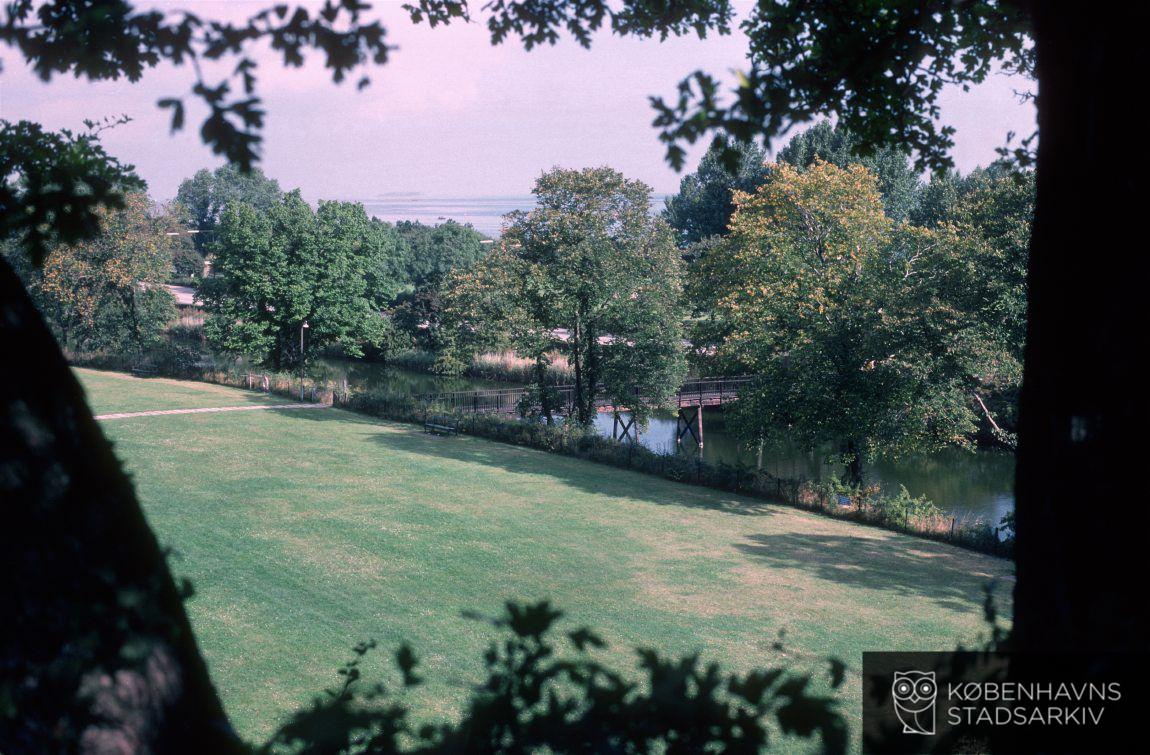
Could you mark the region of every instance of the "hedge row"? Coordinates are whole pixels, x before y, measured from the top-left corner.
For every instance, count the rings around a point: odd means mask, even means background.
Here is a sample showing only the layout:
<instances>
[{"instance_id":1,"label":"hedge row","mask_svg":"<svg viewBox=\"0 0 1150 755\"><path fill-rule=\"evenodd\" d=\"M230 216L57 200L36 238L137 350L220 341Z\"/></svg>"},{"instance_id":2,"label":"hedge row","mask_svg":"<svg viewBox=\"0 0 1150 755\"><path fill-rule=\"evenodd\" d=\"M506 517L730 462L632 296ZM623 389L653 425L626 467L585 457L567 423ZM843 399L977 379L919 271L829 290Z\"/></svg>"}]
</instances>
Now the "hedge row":
<instances>
[{"instance_id":1,"label":"hedge row","mask_svg":"<svg viewBox=\"0 0 1150 755\"><path fill-rule=\"evenodd\" d=\"M873 489L844 493L830 485L777 477L749 466L707 462L696 456L660 454L631 442L619 442L570 425L553 425L494 414L455 414L418 401L408 395L369 391L348 393L336 391L335 403L352 411L384 419L410 423L452 425L462 433L569 456L766 501L785 504L839 518L932 539L999 556L1012 556L1013 539L1000 537L999 530L982 520L959 520L918 499L910 498L904 491L898 496L884 496Z\"/></svg>"}]
</instances>

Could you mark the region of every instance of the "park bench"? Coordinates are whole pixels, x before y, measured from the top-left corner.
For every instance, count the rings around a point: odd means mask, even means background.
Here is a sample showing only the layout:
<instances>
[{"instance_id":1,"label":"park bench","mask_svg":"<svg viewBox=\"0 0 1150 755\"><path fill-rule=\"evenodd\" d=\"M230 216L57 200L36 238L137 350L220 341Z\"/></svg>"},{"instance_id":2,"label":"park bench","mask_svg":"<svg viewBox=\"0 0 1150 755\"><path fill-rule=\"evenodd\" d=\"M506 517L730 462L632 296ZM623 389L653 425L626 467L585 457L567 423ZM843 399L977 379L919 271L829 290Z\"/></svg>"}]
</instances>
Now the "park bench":
<instances>
[{"instance_id":1,"label":"park bench","mask_svg":"<svg viewBox=\"0 0 1150 755\"><path fill-rule=\"evenodd\" d=\"M445 417L434 417L426 419L425 424L425 432L438 435L454 435L458 433L458 426L455 421Z\"/></svg>"},{"instance_id":2,"label":"park bench","mask_svg":"<svg viewBox=\"0 0 1150 755\"><path fill-rule=\"evenodd\" d=\"M155 374L154 370L143 368L137 367L133 367L130 371L133 376L140 377L149 377Z\"/></svg>"}]
</instances>

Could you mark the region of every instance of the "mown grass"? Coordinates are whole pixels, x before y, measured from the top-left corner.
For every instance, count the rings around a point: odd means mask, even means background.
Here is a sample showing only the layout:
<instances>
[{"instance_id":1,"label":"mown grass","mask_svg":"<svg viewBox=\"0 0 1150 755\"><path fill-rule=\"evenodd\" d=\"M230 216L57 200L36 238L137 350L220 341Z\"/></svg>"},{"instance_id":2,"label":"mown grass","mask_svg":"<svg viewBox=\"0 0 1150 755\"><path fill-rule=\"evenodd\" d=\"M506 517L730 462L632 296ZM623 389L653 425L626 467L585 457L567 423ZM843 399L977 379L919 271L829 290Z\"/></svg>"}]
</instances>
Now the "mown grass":
<instances>
[{"instance_id":1,"label":"mown grass","mask_svg":"<svg viewBox=\"0 0 1150 755\"><path fill-rule=\"evenodd\" d=\"M176 549L174 570L193 579L197 593L188 606L201 644L231 715L246 737L262 738L284 715L336 680L333 672L358 640L373 637L390 649L406 638L422 658L428 683L412 700L422 717L451 716L481 673L481 655L491 636L488 626L462 616L465 610L496 614L505 599L552 599L575 622L595 626L612 643L606 657L625 669L633 667L632 646L651 646L676 653L694 651L738 669L784 662L822 674L822 658L837 655L852 667L842 698L857 733L860 702L858 671L864 649L940 650L977 639L984 584L999 579L1001 606L1009 616L1011 563L941 544L542 452L472 438L427 436L412 426L377 422L338 409L312 411L162 416L108 421L102 426L131 472L160 541ZM142 410L155 398L167 405L207 387L229 405L268 397L231 389L172 381L128 380L81 370L94 407ZM784 651L771 649L783 630Z\"/></svg>"},{"instance_id":2,"label":"mown grass","mask_svg":"<svg viewBox=\"0 0 1150 755\"><path fill-rule=\"evenodd\" d=\"M114 413L191 408L202 408L256 404L291 403L290 399L282 398L272 394L241 390L205 383L173 380L165 378L142 378L120 373L77 368L77 373L87 393L89 405L95 415Z\"/></svg>"}]
</instances>

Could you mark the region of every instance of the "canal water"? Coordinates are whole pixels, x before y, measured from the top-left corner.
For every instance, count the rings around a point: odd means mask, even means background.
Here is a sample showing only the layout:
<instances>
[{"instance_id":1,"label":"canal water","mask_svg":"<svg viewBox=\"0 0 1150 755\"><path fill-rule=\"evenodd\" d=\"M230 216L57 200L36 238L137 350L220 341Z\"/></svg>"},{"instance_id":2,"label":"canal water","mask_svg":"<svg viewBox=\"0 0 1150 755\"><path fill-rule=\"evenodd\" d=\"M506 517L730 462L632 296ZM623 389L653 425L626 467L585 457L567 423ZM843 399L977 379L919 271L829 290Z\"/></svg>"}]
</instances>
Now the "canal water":
<instances>
[{"instance_id":1,"label":"canal water","mask_svg":"<svg viewBox=\"0 0 1150 755\"><path fill-rule=\"evenodd\" d=\"M1008 452L986 449L971 451L950 449L935 454L895 459L879 459L863 467L867 483L879 485L888 494L897 494L902 484L913 497L925 496L950 515L972 520L978 518L996 526L1005 514L1013 510L1014 456ZM726 426L721 410L708 408L704 410L703 445L701 450L690 436L676 444L677 422L674 412L657 412L639 436L640 443L656 452L701 455L705 461L755 466L757 462L757 449L744 447ZM824 479L843 472L842 465L826 461L833 452L806 453L784 446L764 448L762 463L764 471L786 478ZM614 422L611 414L600 414L595 425L599 432L608 438L612 435Z\"/></svg>"},{"instance_id":2,"label":"canal water","mask_svg":"<svg viewBox=\"0 0 1150 755\"><path fill-rule=\"evenodd\" d=\"M995 526L1013 508L1014 456L1007 452L983 449L971 452L954 449L935 454L911 458L879 459L863 468L866 479L894 495L903 484L912 496L924 496L951 515L972 520L979 518ZM463 377L448 377L384 367L378 364L330 359L320 361L317 367L324 377L348 380L350 387L417 394L434 392L476 390L513 387L509 383L479 380ZM755 465L756 451L742 446L725 425L721 410L707 407L704 411L704 443L701 450L690 438L681 445L676 443L676 416L669 412L656 413L639 436L643 445L659 453L700 454L708 462ZM770 473L787 478L823 479L842 472L841 466L825 462L825 454L805 454L786 447L764 449L763 468ZM595 427L603 435L610 438L613 428L613 415L600 414Z\"/></svg>"}]
</instances>

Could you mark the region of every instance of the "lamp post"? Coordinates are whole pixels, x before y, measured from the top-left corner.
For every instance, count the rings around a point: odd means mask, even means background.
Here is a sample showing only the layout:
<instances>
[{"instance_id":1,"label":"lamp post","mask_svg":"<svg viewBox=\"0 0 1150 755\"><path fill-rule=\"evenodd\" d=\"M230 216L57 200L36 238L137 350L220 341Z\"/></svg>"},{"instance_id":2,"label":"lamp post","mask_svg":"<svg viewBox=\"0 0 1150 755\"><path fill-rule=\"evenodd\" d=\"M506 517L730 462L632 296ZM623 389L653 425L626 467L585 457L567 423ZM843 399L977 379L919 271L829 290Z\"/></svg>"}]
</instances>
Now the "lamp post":
<instances>
[{"instance_id":1,"label":"lamp post","mask_svg":"<svg viewBox=\"0 0 1150 755\"><path fill-rule=\"evenodd\" d=\"M304 354L304 331L310 327L306 319L301 322L300 331L299 361L300 379L300 401L304 401L304 369L305 365Z\"/></svg>"}]
</instances>

